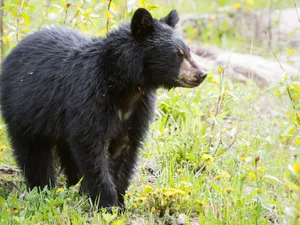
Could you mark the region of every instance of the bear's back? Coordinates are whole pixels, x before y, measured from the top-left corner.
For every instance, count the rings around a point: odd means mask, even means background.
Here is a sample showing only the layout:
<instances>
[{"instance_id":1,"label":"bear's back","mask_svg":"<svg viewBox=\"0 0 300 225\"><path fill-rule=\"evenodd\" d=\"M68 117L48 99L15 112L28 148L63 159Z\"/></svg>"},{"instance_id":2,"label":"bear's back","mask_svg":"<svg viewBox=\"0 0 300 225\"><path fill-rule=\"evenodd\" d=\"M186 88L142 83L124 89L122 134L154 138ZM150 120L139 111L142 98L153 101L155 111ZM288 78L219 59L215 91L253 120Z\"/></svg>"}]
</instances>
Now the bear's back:
<instances>
[{"instance_id":1,"label":"bear's back","mask_svg":"<svg viewBox=\"0 0 300 225\"><path fill-rule=\"evenodd\" d=\"M22 40L12 51L7 57L4 61L2 67L3 67L4 75L13 67L16 67L12 69L16 72L16 68L20 68L25 69L24 67L28 66L27 63L34 65L39 65L44 64L54 59L57 60L62 60L75 50L79 51L93 39L88 37L80 33L63 27L57 27L51 26L29 35Z\"/></svg>"},{"instance_id":2,"label":"bear's back","mask_svg":"<svg viewBox=\"0 0 300 225\"><path fill-rule=\"evenodd\" d=\"M62 27L49 27L29 35L22 40L10 53L4 61L2 65L2 73L0 77L2 113L7 122L14 121L14 123L24 127L24 129L34 131L39 134L42 131L49 133L53 131L55 124L62 120L62 116L64 112L64 104L65 98L72 94L70 83L72 82L71 73L75 76L80 73L80 64L74 60L77 56L89 43L93 42L93 38L88 37L78 32ZM76 90L76 86L72 89Z\"/></svg>"}]
</instances>

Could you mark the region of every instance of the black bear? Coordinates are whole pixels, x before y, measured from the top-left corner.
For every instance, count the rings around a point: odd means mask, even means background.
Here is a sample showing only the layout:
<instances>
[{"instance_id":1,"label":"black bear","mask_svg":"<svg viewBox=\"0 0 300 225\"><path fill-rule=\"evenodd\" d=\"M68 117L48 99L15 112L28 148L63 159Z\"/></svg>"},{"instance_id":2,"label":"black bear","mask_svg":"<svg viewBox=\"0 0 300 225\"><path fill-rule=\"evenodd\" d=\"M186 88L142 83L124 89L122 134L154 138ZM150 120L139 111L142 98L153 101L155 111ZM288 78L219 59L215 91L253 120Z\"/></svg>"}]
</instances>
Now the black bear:
<instances>
[{"instance_id":1,"label":"black bear","mask_svg":"<svg viewBox=\"0 0 300 225\"><path fill-rule=\"evenodd\" d=\"M170 89L176 87L197 87L207 76L192 59L188 46L175 32L174 28L179 19L177 13L174 9L165 17L159 20L153 18L146 9L140 8L135 11L130 23L124 24L104 37L87 37L80 33L66 28L58 27L45 28L24 38L12 51L3 62L1 80L1 94L2 114L8 130L17 163L22 170L29 188L55 184L55 171L53 167L53 150L57 151L69 185L74 185L83 177L81 189L94 200L100 195L99 207L124 206L124 194L128 186L138 152L153 115L156 91L160 87Z\"/></svg>"}]
</instances>

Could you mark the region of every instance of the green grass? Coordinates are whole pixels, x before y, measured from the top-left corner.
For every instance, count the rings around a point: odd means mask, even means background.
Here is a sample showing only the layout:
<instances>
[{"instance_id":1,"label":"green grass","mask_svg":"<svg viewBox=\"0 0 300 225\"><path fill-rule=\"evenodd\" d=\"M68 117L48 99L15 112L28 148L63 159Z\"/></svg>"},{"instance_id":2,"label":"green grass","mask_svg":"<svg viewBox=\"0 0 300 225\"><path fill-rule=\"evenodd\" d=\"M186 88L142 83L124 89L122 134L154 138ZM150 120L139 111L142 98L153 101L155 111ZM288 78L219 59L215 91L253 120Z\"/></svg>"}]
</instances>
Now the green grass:
<instances>
[{"instance_id":1,"label":"green grass","mask_svg":"<svg viewBox=\"0 0 300 225\"><path fill-rule=\"evenodd\" d=\"M282 223L292 224L295 220L296 206L299 197L298 188L291 178L288 166L295 164L296 145L285 131L289 122L287 115L290 105L286 96L274 97L275 89L261 90L253 84L245 84L233 83L225 79L222 85L218 76L212 75L198 88L193 90L181 89L168 92L160 91L157 104L156 117L143 148L139 165L126 199L127 211L120 216L96 213L86 198L79 195L77 186L66 189L43 190L40 194L35 190L28 193L23 185L19 185L19 190L12 191L2 188L0 202L0 224L85 224L87 220L97 224L107 224L113 219L121 224L131 224L138 218L142 218L146 224L175 224L177 216L182 213L192 221L198 221L202 224L258 224L268 224L272 220ZM2 128L2 144L1 164L13 164L5 131ZM223 102L216 114L220 93L223 93ZM207 165L202 172L203 165Z\"/></svg>"},{"instance_id":2,"label":"green grass","mask_svg":"<svg viewBox=\"0 0 300 225\"><path fill-rule=\"evenodd\" d=\"M126 211L122 215L98 213L85 196L78 195L78 185L68 189L64 187L64 177L60 175L58 187L48 190L27 192L21 176L4 175L0 174L0 225L13 224L112 224L116 225L127 224L176 224L179 214L185 214L187 224L300 224L300 191L300 164L299 155L300 147L299 122L296 118L296 114L299 110L300 88L299 83L285 80L278 85L262 90L252 83L234 83L220 75L211 73L201 86L195 89L178 89L168 92L160 90L158 96L157 107L154 121L141 151L139 163L126 198ZM76 5L77 1L69 1L73 4L69 9L66 24L89 34L100 35L105 33L106 20L105 11L107 6L100 1L90 0L83 5ZM64 1L52 1L48 11L57 17L53 20L43 19L47 11L46 5L40 0L32 0L24 5L19 26L19 38L38 29L41 24L63 23L66 10ZM228 6L232 8L234 3L244 3L244 1L170 1L160 2L161 7L152 11L159 17L163 16L172 8L177 8L181 12L213 12L217 7ZM5 55L16 43L16 24L17 12L21 1L6 0L4 32ZM0 168L4 165L15 166L4 124L0 120ZM115 1L117 13L112 13L111 25L117 24L121 20L130 18L130 13L125 12L123 2ZM218 36L213 36L208 43L226 47L233 46L237 41L230 35L219 41ZM255 0L247 11L268 6L269 1ZM283 1L274 0L274 7L286 6ZM139 6L153 7L149 2L140 1ZM237 50L247 44L241 38ZM70 19L76 14L80 7L79 15L74 20ZM293 100L287 95L287 87L290 92Z\"/></svg>"},{"instance_id":3,"label":"green grass","mask_svg":"<svg viewBox=\"0 0 300 225\"><path fill-rule=\"evenodd\" d=\"M4 0L4 35L3 39L4 47L4 55L23 37L29 33L37 30L44 26L51 24L58 24L73 27L82 31L90 35L103 35L106 33L107 19L107 0L84 0L80 1L70 0L53 0L49 1L37 0ZM139 0L135 1L113 0L111 7L109 29L114 27L123 21L129 21L134 11L128 12L125 2L129 3L133 2L136 7L145 7L150 10L154 17L161 18L166 15L173 9L177 9L181 16L190 13L197 15L213 15L217 17L223 13L229 15L238 12L251 12L263 8L270 8L271 1L257 0L216 0L212 1L206 0L191 0L187 1L179 0L167 0L158 2L154 0ZM226 49L236 49L243 50L252 47L248 40L244 39L244 35L236 31L234 26L226 23L226 21L212 21L208 20L205 29L201 29L201 35L197 35L197 29L190 29L187 38L195 41L208 43L212 45L218 45ZM272 8L273 10L285 7L295 7L291 1L272 0ZM268 49L263 46L258 46L262 49L262 53ZM67 8L67 2L71 4ZM239 8L235 8L238 3ZM136 9L132 6L131 9Z\"/></svg>"}]
</instances>

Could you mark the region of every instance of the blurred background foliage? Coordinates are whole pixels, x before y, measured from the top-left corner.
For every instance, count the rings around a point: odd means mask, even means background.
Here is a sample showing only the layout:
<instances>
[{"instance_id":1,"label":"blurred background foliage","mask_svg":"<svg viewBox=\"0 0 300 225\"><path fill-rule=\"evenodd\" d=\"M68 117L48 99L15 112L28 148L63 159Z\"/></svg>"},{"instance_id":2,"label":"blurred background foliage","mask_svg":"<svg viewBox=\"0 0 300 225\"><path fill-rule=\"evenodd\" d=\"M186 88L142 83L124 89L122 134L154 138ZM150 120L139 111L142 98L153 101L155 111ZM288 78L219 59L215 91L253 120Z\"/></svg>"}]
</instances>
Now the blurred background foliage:
<instances>
[{"instance_id":1,"label":"blurred background foliage","mask_svg":"<svg viewBox=\"0 0 300 225\"><path fill-rule=\"evenodd\" d=\"M188 1L182 0L166 0L157 2L153 0L114 0L110 2L108 11L108 0L84 0L80 1L72 0L68 1L60 0L4 0L4 5L2 8L4 12L3 23L3 52L4 56L25 34L38 30L43 26L54 24L58 24L76 28L90 35L104 35L107 31L107 20L109 20L108 29L112 28L121 22L125 21L129 21L132 14L137 7L146 7L155 17L160 18L164 16L171 10L175 8L179 11L180 15L191 13L198 15L203 14L213 15L208 18L205 25L201 30L193 28L187 29L186 38L201 42L221 45L223 47L230 47L240 42L240 46L246 44L242 34L238 34L231 25L222 20L218 21L218 14L223 13L232 14L236 12L248 12L259 9L271 7L278 8L286 7L289 3L287 1L275 0L271 1L255 0L215 0L211 1L205 0L192 0Z\"/></svg>"}]
</instances>

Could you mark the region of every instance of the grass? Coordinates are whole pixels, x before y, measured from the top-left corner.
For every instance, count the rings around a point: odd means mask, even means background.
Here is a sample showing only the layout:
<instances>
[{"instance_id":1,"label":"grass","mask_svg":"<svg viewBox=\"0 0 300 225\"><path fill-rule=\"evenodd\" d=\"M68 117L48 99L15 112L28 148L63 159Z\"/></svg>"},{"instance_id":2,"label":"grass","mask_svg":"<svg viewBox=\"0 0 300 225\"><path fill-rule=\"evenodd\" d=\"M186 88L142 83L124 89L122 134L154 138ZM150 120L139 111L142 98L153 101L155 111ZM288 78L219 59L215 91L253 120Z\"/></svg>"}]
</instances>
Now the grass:
<instances>
[{"instance_id":1,"label":"grass","mask_svg":"<svg viewBox=\"0 0 300 225\"><path fill-rule=\"evenodd\" d=\"M148 137L141 150L139 163L126 198L126 210L124 214L97 212L86 197L78 194L78 185L65 189L64 182L65 178L60 175L58 186L50 190L46 189L39 192L35 189L31 193L27 191L20 175L0 175L0 225L13 224L111 224L115 225L130 224L179 224L178 220L185 220L185 224L294 224L300 224L300 191L300 168L298 153L300 149L299 123L296 119L296 114L299 110L299 82L290 83L287 78L279 84L265 89L260 89L253 83L235 83L223 77L223 70L219 69L220 74L210 74L204 83L197 89L176 89L169 92L159 90L155 120L151 127ZM75 21L65 23L89 33L100 35L105 32L106 18L98 15L105 15L105 7L95 1L89 1L82 7L71 1L72 5L69 10L70 15L75 15L79 6L83 10ZM39 0L34 0L24 5L20 23L20 38L28 32L36 30L43 20L42 16L47 10L46 6L39 4ZM156 11L157 15L162 15L175 6L185 12L205 12L211 10L210 6L222 6L223 2L232 7L235 1L168 1L160 3L162 7ZM21 2L6 0L5 55L16 43L15 38L16 34L15 23L17 17L16 12ZM0 168L4 165L15 166L4 124L0 120ZM57 23L64 21L66 9L62 3L54 1L48 11L55 14ZM269 5L264 1L255 1L251 10ZM112 25L119 19L119 14L112 14ZM120 1L114 1L117 9L122 10ZM282 1L273 1L276 7L282 6ZM150 3L146 1L140 1L148 7ZM291 93L293 102L288 95L287 88ZM45 19L44 24L52 23ZM131 16L126 13L126 19ZM234 39L228 39L234 44ZM223 45L217 40L216 44Z\"/></svg>"},{"instance_id":2,"label":"grass","mask_svg":"<svg viewBox=\"0 0 300 225\"><path fill-rule=\"evenodd\" d=\"M297 186L290 177L288 166L294 164L297 155L296 146L285 133L286 126L289 121L286 114L290 107L286 96L274 97L275 89L261 90L253 84L233 83L226 79L221 83L220 76L213 75L200 87L194 90L178 89L168 93L160 91L155 119L141 153L140 162L126 199L127 210L123 215L99 213L95 212L87 199L79 195L77 186L68 189L61 186L51 190L46 189L40 193L35 190L27 192L24 185L18 183L19 190L13 189L1 188L0 207L0 224L86 224L88 220L93 224L109 224L112 219L117 224L132 224L140 218L147 224L175 224L179 214L184 214L187 221L197 221L201 224L268 224L272 221L281 224L285 222L291 225L294 221L299 196ZM4 127L1 128L2 139L1 164L14 165ZM220 92L223 99L222 104L218 106Z\"/></svg>"}]
</instances>

